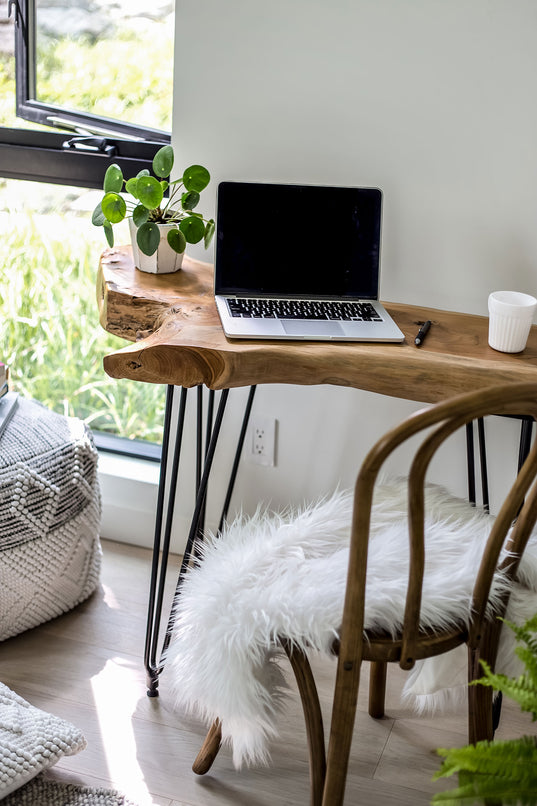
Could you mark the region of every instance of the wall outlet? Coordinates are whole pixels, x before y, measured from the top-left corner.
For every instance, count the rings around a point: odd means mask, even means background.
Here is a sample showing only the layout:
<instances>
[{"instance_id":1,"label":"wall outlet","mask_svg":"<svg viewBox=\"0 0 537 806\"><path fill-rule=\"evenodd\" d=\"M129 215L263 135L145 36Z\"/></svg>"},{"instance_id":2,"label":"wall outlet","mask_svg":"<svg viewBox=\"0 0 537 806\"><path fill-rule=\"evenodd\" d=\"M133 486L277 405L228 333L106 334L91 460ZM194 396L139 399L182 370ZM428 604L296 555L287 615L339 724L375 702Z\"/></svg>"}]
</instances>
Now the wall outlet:
<instances>
[{"instance_id":1,"label":"wall outlet","mask_svg":"<svg viewBox=\"0 0 537 806\"><path fill-rule=\"evenodd\" d=\"M275 466L276 462L276 439L277 421L273 418L261 416L256 416L252 421L249 459L253 463L266 466Z\"/></svg>"}]
</instances>

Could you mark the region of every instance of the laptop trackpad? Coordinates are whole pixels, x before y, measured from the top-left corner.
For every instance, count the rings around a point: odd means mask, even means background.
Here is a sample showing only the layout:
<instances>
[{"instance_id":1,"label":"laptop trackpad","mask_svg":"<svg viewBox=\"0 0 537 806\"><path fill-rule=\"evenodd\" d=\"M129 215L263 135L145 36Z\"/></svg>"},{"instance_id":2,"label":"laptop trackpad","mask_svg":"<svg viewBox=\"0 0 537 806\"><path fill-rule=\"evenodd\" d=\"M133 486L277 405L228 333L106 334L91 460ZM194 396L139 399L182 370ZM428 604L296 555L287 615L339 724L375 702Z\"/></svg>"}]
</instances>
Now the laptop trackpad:
<instances>
[{"instance_id":1,"label":"laptop trackpad","mask_svg":"<svg viewBox=\"0 0 537 806\"><path fill-rule=\"evenodd\" d=\"M280 320L286 334L300 338L330 337L343 336L345 332L339 323L327 320Z\"/></svg>"}]
</instances>

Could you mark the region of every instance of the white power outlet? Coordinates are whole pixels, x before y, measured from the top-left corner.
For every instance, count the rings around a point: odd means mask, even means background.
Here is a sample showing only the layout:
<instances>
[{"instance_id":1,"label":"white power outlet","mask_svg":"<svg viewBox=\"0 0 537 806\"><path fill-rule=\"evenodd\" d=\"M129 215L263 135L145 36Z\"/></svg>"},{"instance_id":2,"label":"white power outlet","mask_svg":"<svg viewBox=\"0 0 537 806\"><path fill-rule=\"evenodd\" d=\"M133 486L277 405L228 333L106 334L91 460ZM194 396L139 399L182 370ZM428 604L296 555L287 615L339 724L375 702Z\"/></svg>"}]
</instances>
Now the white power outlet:
<instances>
[{"instance_id":1,"label":"white power outlet","mask_svg":"<svg viewBox=\"0 0 537 806\"><path fill-rule=\"evenodd\" d=\"M257 416L253 419L251 433L250 452L249 457L251 462L261 465L268 466L275 466L276 438L276 431L277 421L273 418L261 416Z\"/></svg>"}]
</instances>

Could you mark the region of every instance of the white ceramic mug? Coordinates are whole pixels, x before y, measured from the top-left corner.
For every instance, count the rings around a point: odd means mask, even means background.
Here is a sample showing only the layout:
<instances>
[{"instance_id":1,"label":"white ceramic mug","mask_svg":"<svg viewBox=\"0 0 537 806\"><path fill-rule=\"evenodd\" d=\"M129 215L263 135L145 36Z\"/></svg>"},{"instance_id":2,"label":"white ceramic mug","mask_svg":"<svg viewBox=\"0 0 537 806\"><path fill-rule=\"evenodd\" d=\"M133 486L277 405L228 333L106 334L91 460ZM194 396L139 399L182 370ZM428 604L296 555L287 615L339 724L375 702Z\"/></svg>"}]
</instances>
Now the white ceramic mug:
<instances>
[{"instance_id":1,"label":"white ceramic mug","mask_svg":"<svg viewBox=\"0 0 537 806\"><path fill-rule=\"evenodd\" d=\"M488 341L490 346L496 350L509 353L521 352L525 348L535 312L537 308L537 298L524 293L511 291L498 291L490 294L488 299L489 319L489 330Z\"/></svg>"}]
</instances>

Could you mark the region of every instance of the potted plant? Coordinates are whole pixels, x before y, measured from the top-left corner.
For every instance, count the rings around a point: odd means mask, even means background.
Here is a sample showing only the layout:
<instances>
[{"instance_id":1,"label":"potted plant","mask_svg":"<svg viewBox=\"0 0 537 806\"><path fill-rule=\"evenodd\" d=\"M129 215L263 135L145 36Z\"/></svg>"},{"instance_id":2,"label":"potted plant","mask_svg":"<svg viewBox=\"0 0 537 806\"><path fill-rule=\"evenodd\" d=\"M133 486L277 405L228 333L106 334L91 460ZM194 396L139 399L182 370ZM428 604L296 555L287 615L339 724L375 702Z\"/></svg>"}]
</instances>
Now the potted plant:
<instances>
[{"instance_id":1,"label":"potted plant","mask_svg":"<svg viewBox=\"0 0 537 806\"><path fill-rule=\"evenodd\" d=\"M128 217L135 265L143 271L166 273L178 270L181 266L187 243L197 243L203 240L206 249L214 233L214 220L205 218L194 210L199 203L201 191L206 188L210 180L210 174L204 166L194 165L187 167L180 179L170 180L174 162L173 146L165 145L157 152L152 163L154 177L147 168L126 181L118 164L111 164L106 171L103 186L104 196L93 212L92 221L94 225L104 227L106 239L111 248L114 244L113 226ZM121 195L124 190L131 198Z\"/></svg>"}]
</instances>

